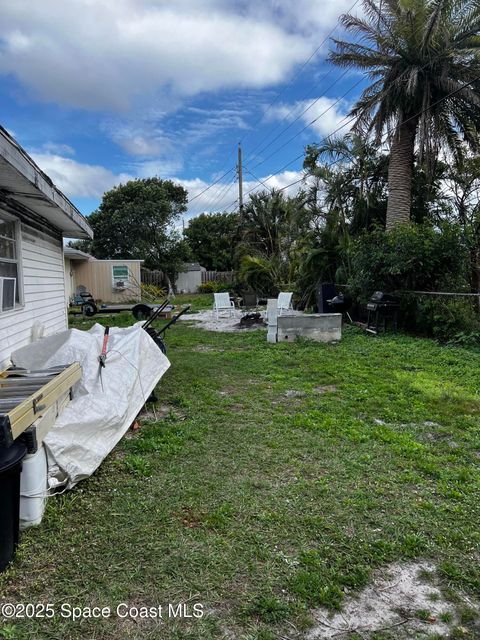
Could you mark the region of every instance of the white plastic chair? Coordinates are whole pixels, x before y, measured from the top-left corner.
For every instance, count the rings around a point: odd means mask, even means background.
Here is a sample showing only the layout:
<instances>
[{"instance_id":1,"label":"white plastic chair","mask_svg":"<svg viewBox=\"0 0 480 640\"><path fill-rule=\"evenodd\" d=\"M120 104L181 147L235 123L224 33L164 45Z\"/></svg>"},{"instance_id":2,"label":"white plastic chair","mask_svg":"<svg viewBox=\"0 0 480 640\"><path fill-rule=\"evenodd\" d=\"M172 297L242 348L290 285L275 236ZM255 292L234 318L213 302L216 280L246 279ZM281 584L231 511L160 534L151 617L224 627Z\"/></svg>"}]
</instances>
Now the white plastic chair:
<instances>
[{"instance_id":1,"label":"white plastic chair","mask_svg":"<svg viewBox=\"0 0 480 640\"><path fill-rule=\"evenodd\" d=\"M230 294L226 292L224 293L214 293L214 301L213 310L216 314L216 319L219 320L219 313L224 311L228 311L229 315L235 317L235 306L234 302L230 300Z\"/></svg>"},{"instance_id":2,"label":"white plastic chair","mask_svg":"<svg viewBox=\"0 0 480 640\"><path fill-rule=\"evenodd\" d=\"M293 292L281 292L279 294L277 302L278 316L282 315L282 312L292 309L292 300Z\"/></svg>"}]
</instances>

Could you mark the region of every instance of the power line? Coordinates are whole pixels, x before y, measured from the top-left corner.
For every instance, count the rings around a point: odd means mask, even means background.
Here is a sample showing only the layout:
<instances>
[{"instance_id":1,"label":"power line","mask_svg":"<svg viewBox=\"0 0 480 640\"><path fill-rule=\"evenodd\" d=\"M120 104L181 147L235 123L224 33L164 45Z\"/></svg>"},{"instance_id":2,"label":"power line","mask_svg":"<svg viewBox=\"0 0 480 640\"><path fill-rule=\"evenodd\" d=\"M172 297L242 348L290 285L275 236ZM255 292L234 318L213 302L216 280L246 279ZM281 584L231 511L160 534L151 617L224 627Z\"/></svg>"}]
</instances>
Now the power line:
<instances>
[{"instance_id":1,"label":"power line","mask_svg":"<svg viewBox=\"0 0 480 640\"><path fill-rule=\"evenodd\" d=\"M308 128L315 123L363 81L361 77L353 86L348 89L345 93L314 119L308 123L299 131L260 162L256 163L253 167L254 169L264 163L280 151ZM303 112L299 114L291 124L285 128L267 145L252 158L249 159L252 161L257 157L279 138L287 130L321 99L320 95L315 101L306 108ZM350 121L339 127L333 132L329 136L333 135L346 126L349 122L353 122L353 117ZM401 78L409 71L406 68L394 82L398 83ZM325 93L339 80L348 72L347 68L342 75L327 89ZM420 70L424 69L431 62L427 62ZM349 117L347 114L340 122L341 123ZM385 88L382 93L384 94L389 90ZM293 108L286 117L295 109ZM292 164L293 161L286 165ZM325 140L327 136L322 139ZM349 12L354 8L352 7Z\"/></svg>"},{"instance_id":2,"label":"power line","mask_svg":"<svg viewBox=\"0 0 480 640\"><path fill-rule=\"evenodd\" d=\"M270 189L271 188L267 186L265 182L253 174L249 169L245 167L245 171L254 178L257 182L262 184L263 185L268 189Z\"/></svg>"},{"instance_id":3,"label":"power line","mask_svg":"<svg viewBox=\"0 0 480 640\"><path fill-rule=\"evenodd\" d=\"M360 83L364 79L362 78L351 87L327 109L309 123L307 124L298 132L285 143L276 149L275 151L262 161L256 164L253 168L261 165L278 152L309 127L313 124L328 111ZM394 133L401 125L410 120L418 117L435 106L439 103L458 93L467 86L472 83L480 79L480 78L476 78L454 90L447 95L440 99L429 107L425 109L396 125L393 130ZM253 191L256 189L259 184L263 184L267 188L266 182L280 173L284 170L289 166L299 159L303 157L303 153L298 156L287 163L280 169L263 180L256 178L257 184L252 187L245 195L249 195ZM347 120L327 136L323 137L323 141L332 136L349 124L353 122L357 118L352 117L347 121L348 115L342 120ZM302 178L278 190L282 191L287 188L302 181ZM408 70L405 70L395 81L395 83L398 83ZM268 144L262 151L263 151L275 141L280 136L278 136ZM420 70L420 71L433 62L429 60ZM385 142L390 135L391 137L391 132L387 130ZM226 208L233 206L237 203L237 199L230 204ZM339 161L336 161L326 166L332 166ZM382 93L385 94L388 90L388 88L385 88ZM357 2L356 1L349 11L351 11ZM274 101L270 104L269 108L273 105ZM249 171L250 175L255 176ZM282 135L283 131L278 135ZM383 142L381 140L380 144L383 144ZM258 153L254 158L258 157ZM280 97L281 93L276 98ZM230 173L231 169L228 173L226 174ZM302 113L299 117L301 117Z\"/></svg>"},{"instance_id":4,"label":"power line","mask_svg":"<svg viewBox=\"0 0 480 640\"><path fill-rule=\"evenodd\" d=\"M209 203L208 208L213 211L217 206L223 199L232 189L236 182L236 174L231 181L226 183L213 198L213 203Z\"/></svg>"},{"instance_id":5,"label":"power line","mask_svg":"<svg viewBox=\"0 0 480 640\"><path fill-rule=\"evenodd\" d=\"M262 114L255 122L252 129L256 127L279 99L292 85L297 78L298 78L309 63L326 43L339 26L339 22L340 16L339 16L334 26L303 64L288 84L279 92L278 92ZM356 0L347 12L348 14L353 10L360 0ZM251 131L249 131L241 138L240 142L243 142L248 135L250 135Z\"/></svg>"},{"instance_id":6,"label":"power line","mask_svg":"<svg viewBox=\"0 0 480 640\"><path fill-rule=\"evenodd\" d=\"M226 172L199 193L193 197L189 199L187 204L189 204L211 189L214 186L229 174L233 171L235 171L235 167L232 167Z\"/></svg>"},{"instance_id":7,"label":"power line","mask_svg":"<svg viewBox=\"0 0 480 640\"><path fill-rule=\"evenodd\" d=\"M249 158L249 162L254 160L277 140L281 137L282 134L294 125L297 121L323 98L326 97L326 93L332 89L349 71L347 68L323 93L314 100L283 129L270 142L253 156ZM296 109L298 104L300 104L305 100L306 93L285 115L281 120L278 126L283 122L287 121L289 117ZM268 134L251 150L250 154L253 154L270 135ZM332 67L326 77L333 72L333 67Z\"/></svg>"},{"instance_id":8,"label":"power line","mask_svg":"<svg viewBox=\"0 0 480 640\"><path fill-rule=\"evenodd\" d=\"M480 80L480 75L467 82L457 88L438 100L428 107L400 122L394 127L393 132L386 131L385 140L380 140L379 145L383 144L396 133L401 126L412 120L420 117L425 113L429 111L434 107L442 102L459 93L468 86ZM257 184L248 191L245 195L249 195L253 191L257 189L258 184L262 184L268 188L266 182L280 173L288 166L304 155L302 154L289 162L277 172L269 176L263 180L257 180ZM356 119L353 116L350 121L339 127L327 137L331 137L341 129L354 120ZM282 191L291 186L304 180L305 176L302 177L302 178L277 190ZM339 163L341 159L339 159L325 166L328 168Z\"/></svg>"},{"instance_id":9,"label":"power line","mask_svg":"<svg viewBox=\"0 0 480 640\"><path fill-rule=\"evenodd\" d=\"M261 117L257 119L252 128L253 130L265 116L265 115L294 82L301 74L310 62L329 39L339 26L340 15L334 26L315 49L313 52L302 65L288 84L281 91L277 93L273 100L269 104L266 110L262 113ZM209 190L224 178L230 173L236 169L233 167L226 172L195 196L189 199L187 204L189 204L198 198ZM347 12L348 14L353 10L360 0L355 0L355 1ZM248 131L241 139L241 143L252 131ZM280 137L278 135L266 148ZM263 138L260 142L261 145L264 140L268 138L268 136ZM328 90L335 84L334 82ZM321 95L315 102L316 102L320 99ZM309 108L313 107L314 103L313 103ZM258 153L255 157L254 158L258 157ZM290 126L294 124L295 120ZM259 146L258 144L255 149ZM279 135L283 133L282 131Z\"/></svg>"},{"instance_id":10,"label":"power line","mask_svg":"<svg viewBox=\"0 0 480 640\"><path fill-rule=\"evenodd\" d=\"M259 162L254 165L254 168L259 166L263 164L268 160L275 155L312 125L316 122L327 113L335 106L349 93L365 80L362 76L354 85L353 85L315 118L307 124L295 134L288 139L288 140L278 147L270 154L265 158ZM344 120L349 116L346 116L342 119Z\"/></svg>"}]
</instances>

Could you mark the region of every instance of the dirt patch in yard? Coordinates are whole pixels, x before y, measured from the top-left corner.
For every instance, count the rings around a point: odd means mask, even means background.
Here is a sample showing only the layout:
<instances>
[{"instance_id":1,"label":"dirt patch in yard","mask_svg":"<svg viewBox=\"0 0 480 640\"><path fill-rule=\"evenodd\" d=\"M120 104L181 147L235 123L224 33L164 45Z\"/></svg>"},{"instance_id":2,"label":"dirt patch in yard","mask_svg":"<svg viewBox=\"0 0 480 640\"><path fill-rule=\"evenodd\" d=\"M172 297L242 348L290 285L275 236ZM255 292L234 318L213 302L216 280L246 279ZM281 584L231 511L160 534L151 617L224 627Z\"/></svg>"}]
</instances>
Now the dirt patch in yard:
<instances>
[{"instance_id":1,"label":"dirt patch in yard","mask_svg":"<svg viewBox=\"0 0 480 640\"><path fill-rule=\"evenodd\" d=\"M204 311L193 314L186 314L181 316L180 320L189 321L194 323L196 328L204 329L209 331L220 332L228 332L226 333L237 332L242 333L254 330L266 330L266 326L260 325L254 325L250 327L240 326L241 313L237 311L235 317L231 317L224 315L222 315L217 319L215 314L211 311Z\"/></svg>"},{"instance_id":2,"label":"dirt patch in yard","mask_svg":"<svg viewBox=\"0 0 480 640\"><path fill-rule=\"evenodd\" d=\"M150 403L146 405L137 417L136 421L140 427L149 422L157 422L165 419L171 416L180 421L186 420L186 414L181 411L175 406L167 404L154 405ZM132 437L135 433L136 430L130 430L126 433L126 437Z\"/></svg>"},{"instance_id":3,"label":"dirt patch in yard","mask_svg":"<svg viewBox=\"0 0 480 640\"><path fill-rule=\"evenodd\" d=\"M225 349L221 348L214 347L209 345L204 345L200 344L195 346L190 349L195 352L206 353L210 352L211 353L221 353L225 352Z\"/></svg>"},{"instance_id":4,"label":"dirt patch in yard","mask_svg":"<svg viewBox=\"0 0 480 640\"><path fill-rule=\"evenodd\" d=\"M306 396L307 394L306 392L298 390L290 389L285 392L284 395L287 398L302 398Z\"/></svg>"},{"instance_id":5,"label":"dirt patch in yard","mask_svg":"<svg viewBox=\"0 0 480 640\"><path fill-rule=\"evenodd\" d=\"M453 627L458 625L460 618L455 605L445 600L435 580L436 569L433 564L427 562L395 564L375 574L372 584L365 588L358 596L346 598L341 612L332 615L322 607L312 612L316 625L306 634L306 640L321 640L333 638L369 638L376 633L389 633L396 639L426 638L436 634L440 638L449 638ZM473 603L468 599L468 606L479 611L478 603Z\"/></svg>"},{"instance_id":6,"label":"dirt patch in yard","mask_svg":"<svg viewBox=\"0 0 480 640\"><path fill-rule=\"evenodd\" d=\"M318 386L313 389L314 392L318 394L333 393L337 392L337 387L334 385L324 385L322 386Z\"/></svg>"}]
</instances>

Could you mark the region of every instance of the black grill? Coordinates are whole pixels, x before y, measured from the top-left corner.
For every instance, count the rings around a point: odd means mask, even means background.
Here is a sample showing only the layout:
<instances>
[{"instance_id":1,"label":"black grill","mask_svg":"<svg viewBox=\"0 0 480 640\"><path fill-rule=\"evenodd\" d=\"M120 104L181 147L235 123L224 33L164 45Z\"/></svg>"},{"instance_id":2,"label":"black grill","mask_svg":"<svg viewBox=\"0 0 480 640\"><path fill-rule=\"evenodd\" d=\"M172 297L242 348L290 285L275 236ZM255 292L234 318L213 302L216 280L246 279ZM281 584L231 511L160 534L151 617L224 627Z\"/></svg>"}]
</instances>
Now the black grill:
<instances>
[{"instance_id":1,"label":"black grill","mask_svg":"<svg viewBox=\"0 0 480 640\"><path fill-rule=\"evenodd\" d=\"M391 321L393 330L397 330L398 311L400 304L399 298L397 296L379 291L375 291L366 306L368 314L366 331L373 334L378 334L379 324L383 324L383 330L386 331L388 322Z\"/></svg>"}]
</instances>

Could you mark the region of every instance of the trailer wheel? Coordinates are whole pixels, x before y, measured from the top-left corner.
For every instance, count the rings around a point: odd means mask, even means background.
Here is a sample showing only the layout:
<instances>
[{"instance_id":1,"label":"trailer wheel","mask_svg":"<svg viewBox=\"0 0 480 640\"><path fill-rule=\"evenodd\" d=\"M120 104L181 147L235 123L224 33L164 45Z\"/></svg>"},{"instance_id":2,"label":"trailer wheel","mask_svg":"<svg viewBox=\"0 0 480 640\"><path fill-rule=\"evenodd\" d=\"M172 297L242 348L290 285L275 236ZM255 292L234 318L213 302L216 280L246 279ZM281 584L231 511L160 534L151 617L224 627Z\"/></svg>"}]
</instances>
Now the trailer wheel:
<instances>
[{"instance_id":1,"label":"trailer wheel","mask_svg":"<svg viewBox=\"0 0 480 640\"><path fill-rule=\"evenodd\" d=\"M92 317L96 314L98 310L96 304L93 302L86 302L88 303L84 303L82 307L83 313L85 315L88 317Z\"/></svg>"},{"instance_id":2,"label":"trailer wheel","mask_svg":"<svg viewBox=\"0 0 480 640\"><path fill-rule=\"evenodd\" d=\"M166 355L167 351L166 345L162 337L161 336L157 336L157 338L155 341L157 345L160 349L163 354Z\"/></svg>"},{"instance_id":3,"label":"trailer wheel","mask_svg":"<svg viewBox=\"0 0 480 640\"><path fill-rule=\"evenodd\" d=\"M142 320L147 319L151 316L152 312L152 308L145 304L140 303L135 305L132 309L132 314L136 320Z\"/></svg>"}]
</instances>

